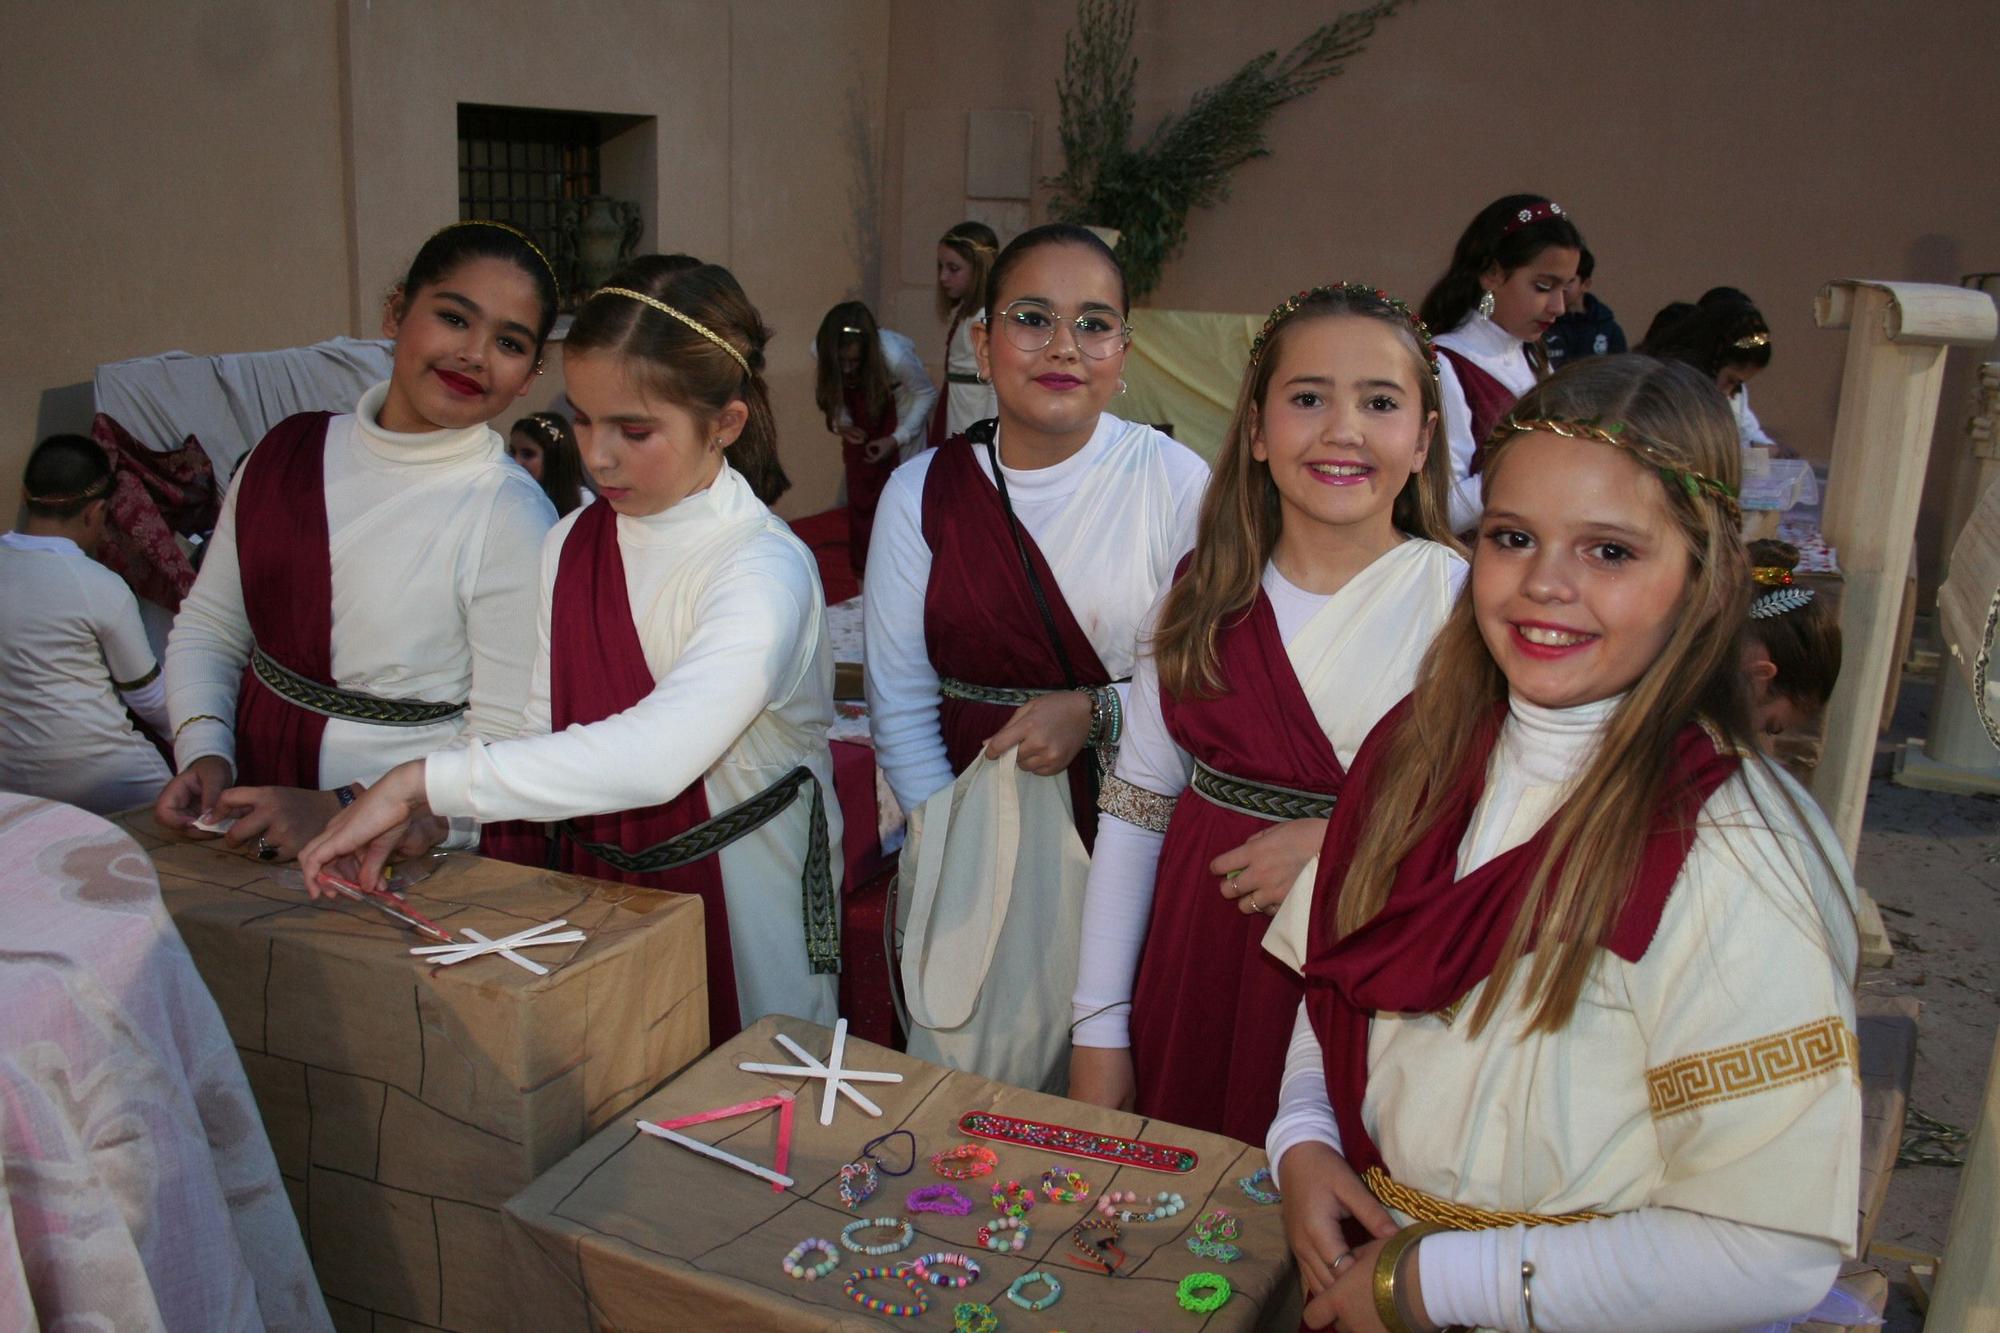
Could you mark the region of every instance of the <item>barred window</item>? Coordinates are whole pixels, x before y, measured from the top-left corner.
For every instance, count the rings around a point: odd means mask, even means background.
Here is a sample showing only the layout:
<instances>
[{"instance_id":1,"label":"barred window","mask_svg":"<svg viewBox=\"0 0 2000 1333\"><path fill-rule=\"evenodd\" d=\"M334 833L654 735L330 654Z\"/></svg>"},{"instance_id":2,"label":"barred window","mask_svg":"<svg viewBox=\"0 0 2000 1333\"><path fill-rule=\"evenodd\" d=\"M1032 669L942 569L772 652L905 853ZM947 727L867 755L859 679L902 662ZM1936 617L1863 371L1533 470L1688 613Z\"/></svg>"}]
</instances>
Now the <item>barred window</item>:
<instances>
[{"instance_id":1,"label":"barred window","mask_svg":"<svg viewBox=\"0 0 2000 1333\"><path fill-rule=\"evenodd\" d=\"M604 135L600 118L592 114L464 104L458 106L459 218L505 222L530 236L554 260L566 298L577 286L574 259L560 237L564 203L603 193L600 152Z\"/></svg>"}]
</instances>

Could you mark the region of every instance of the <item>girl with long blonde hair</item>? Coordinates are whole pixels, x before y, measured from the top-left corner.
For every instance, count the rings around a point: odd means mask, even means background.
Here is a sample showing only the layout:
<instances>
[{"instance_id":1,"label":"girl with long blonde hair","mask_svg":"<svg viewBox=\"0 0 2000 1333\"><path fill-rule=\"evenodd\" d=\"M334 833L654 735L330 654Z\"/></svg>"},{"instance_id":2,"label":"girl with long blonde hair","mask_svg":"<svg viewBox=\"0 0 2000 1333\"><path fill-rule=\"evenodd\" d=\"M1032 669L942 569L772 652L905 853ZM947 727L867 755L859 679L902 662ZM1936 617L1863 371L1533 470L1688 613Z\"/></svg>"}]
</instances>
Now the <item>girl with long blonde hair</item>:
<instances>
[{"instance_id":1,"label":"girl with long blonde hair","mask_svg":"<svg viewBox=\"0 0 2000 1333\"><path fill-rule=\"evenodd\" d=\"M1420 657L1451 607L1466 568L1446 532L1449 456L1431 447L1438 424L1437 372L1426 332L1404 305L1376 289L1350 283L1303 291L1275 309L1257 341L1203 508L1195 547L1161 604L1133 684L1116 774L1107 783L1088 891L1077 989L1070 1095L1241 1138L1261 1136L1275 1110L1291 1014L1302 992L1298 974L1262 948L1270 919L1320 845L1349 762L1371 727L1411 686Z\"/></svg>"},{"instance_id":2,"label":"girl with long blonde hair","mask_svg":"<svg viewBox=\"0 0 2000 1333\"><path fill-rule=\"evenodd\" d=\"M1739 465L1732 414L1714 386L1688 367L1623 355L1579 362L1527 393L1487 442L1483 509L1468 587L1419 670L1416 687L1363 744L1322 853L1303 1005L1268 1146L1284 1192L1287 1233L1309 1288L1308 1326L1725 1329L1797 1314L1820 1299L1855 1239L1860 1117L1855 1041L1853 888L1835 840L1802 791L1758 755L1738 653L1749 581L1734 497Z\"/></svg>"}]
</instances>

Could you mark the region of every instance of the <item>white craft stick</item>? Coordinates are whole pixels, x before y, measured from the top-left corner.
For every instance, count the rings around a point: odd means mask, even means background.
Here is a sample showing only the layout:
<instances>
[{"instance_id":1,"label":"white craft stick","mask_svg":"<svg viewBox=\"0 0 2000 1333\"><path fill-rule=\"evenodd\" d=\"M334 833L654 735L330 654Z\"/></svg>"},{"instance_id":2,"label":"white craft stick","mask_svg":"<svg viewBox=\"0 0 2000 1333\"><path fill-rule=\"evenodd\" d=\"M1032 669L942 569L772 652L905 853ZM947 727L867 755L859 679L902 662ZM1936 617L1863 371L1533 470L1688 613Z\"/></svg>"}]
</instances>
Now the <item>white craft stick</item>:
<instances>
[{"instance_id":1,"label":"white craft stick","mask_svg":"<svg viewBox=\"0 0 2000 1333\"><path fill-rule=\"evenodd\" d=\"M816 1070L811 1067L750 1062L743 1062L738 1065L740 1070L768 1074L819 1077L832 1072L823 1066ZM894 1083L903 1081L903 1075L871 1071L842 1070L839 1075L843 1081L853 1081L877 1083Z\"/></svg>"},{"instance_id":2,"label":"white craft stick","mask_svg":"<svg viewBox=\"0 0 2000 1333\"><path fill-rule=\"evenodd\" d=\"M468 928L460 928L460 935L473 942L412 948L412 955L427 956L440 967L458 964L489 953L496 953L537 975L548 976L548 969L516 952L515 948L539 945L578 942L585 938L584 932L576 930L555 934L547 933L567 924L566 920L559 919L528 928L497 940L490 940L478 931Z\"/></svg>"},{"instance_id":3,"label":"white craft stick","mask_svg":"<svg viewBox=\"0 0 2000 1333\"><path fill-rule=\"evenodd\" d=\"M584 941L586 934L579 930L573 930L524 941L513 937L491 943L506 947L521 947L529 945L549 945ZM486 945L472 945L454 943L413 948L411 952L417 955L441 955L461 954L468 958L491 951ZM453 962L462 960L454 958L443 960Z\"/></svg>"},{"instance_id":4,"label":"white craft stick","mask_svg":"<svg viewBox=\"0 0 2000 1333\"><path fill-rule=\"evenodd\" d=\"M840 1071L848 1032L848 1019L839 1016L836 1022L833 1039L827 1066L831 1071ZM838 1091L841 1085L837 1072L835 1077L828 1078L823 1089L820 1123L824 1126L831 1126Z\"/></svg>"},{"instance_id":5,"label":"white craft stick","mask_svg":"<svg viewBox=\"0 0 2000 1333\"><path fill-rule=\"evenodd\" d=\"M712 1145L641 1119L636 1122L639 1129L649 1134L669 1140L698 1153L746 1172L779 1186L789 1188L794 1184L793 1178L731 1154Z\"/></svg>"}]
</instances>

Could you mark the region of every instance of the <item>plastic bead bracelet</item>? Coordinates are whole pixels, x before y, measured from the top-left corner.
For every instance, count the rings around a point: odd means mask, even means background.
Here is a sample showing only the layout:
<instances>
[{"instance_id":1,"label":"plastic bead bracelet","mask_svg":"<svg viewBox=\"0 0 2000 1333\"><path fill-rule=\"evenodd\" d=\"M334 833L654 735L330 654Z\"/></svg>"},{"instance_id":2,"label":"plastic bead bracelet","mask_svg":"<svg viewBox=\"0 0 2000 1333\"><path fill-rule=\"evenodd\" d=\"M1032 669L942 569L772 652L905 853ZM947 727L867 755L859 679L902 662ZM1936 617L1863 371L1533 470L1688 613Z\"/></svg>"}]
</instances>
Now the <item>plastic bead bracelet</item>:
<instances>
[{"instance_id":1,"label":"plastic bead bracelet","mask_svg":"<svg viewBox=\"0 0 2000 1333\"><path fill-rule=\"evenodd\" d=\"M1018 1252L1025 1247L1032 1234L1031 1229L1026 1223L1017 1218L1002 1216L979 1228L976 1234L979 1243L986 1248L998 1252Z\"/></svg>"},{"instance_id":2,"label":"plastic bead bracelet","mask_svg":"<svg viewBox=\"0 0 2000 1333\"><path fill-rule=\"evenodd\" d=\"M822 1238L810 1238L801 1242L788 1253L782 1261L783 1271L791 1277L808 1281L815 1281L830 1274L838 1265L837 1253L832 1242ZM824 1262L807 1266L803 1261L806 1255L815 1251L823 1252L825 1256Z\"/></svg>"},{"instance_id":3,"label":"plastic bead bracelet","mask_svg":"<svg viewBox=\"0 0 2000 1333\"><path fill-rule=\"evenodd\" d=\"M1134 1191L1110 1191L1100 1199L1096 1211L1103 1216L1125 1223L1148 1223L1163 1220L1176 1214L1186 1207L1185 1199L1177 1192L1160 1192L1154 1196L1152 1208L1142 1214L1127 1208L1120 1208L1116 1205L1139 1202L1139 1197Z\"/></svg>"},{"instance_id":4,"label":"plastic bead bracelet","mask_svg":"<svg viewBox=\"0 0 2000 1333\"><path fill-rule=\"evenodd\" d=\"M956 1252L937 1252L921 1256L908 1265L911 1272L933 1286L963 1289L977 1279L981 1273L980 1265L969 1255ZM934 1266L954 1266L962 1269L963 1273L955 1274L937 1272Z\"/></svg>"},{"instance_id":5,"label":"plastic bead bracelet","mask_svg":"<svg viewBox=\"0 0 2000 1333\"><path fill-rule=\"evenodd\" d=\"M849 1297L869 1311L901 1318L912 1318L922 1315L928 1308L929 1295L922 1283L902 1268L865 1267L850 1273L844 1281L844 1290ZM886 1301L860 1291L860 1283L875 1279L887 1279L900 1282L916 1297L913 1304Z\"/></svg>"},{"instance_id":6,"label":"plastic bead bracelet","mask_svg":"<svg viewBox=\"0 0 2000 1333\"><path fill-rule=\"evenodd\" d=\"M977 1302L964 1302L954 1306L953 1315L955 1333L996 1333L999 1327L999 1317L988 1305Z\"/></svg>"},{"instance_id":7,"label":"plastic bead bracelet","mask_svg":"<svg viewBox=\"0 0 2000 1333\"><path fill-rule=\"evenodd\" d=\"M963 1180L991 1173L997 1165L997 1155L993 1150L982 1145L967 1143L933 1155L931 1162L934 1172L948 1179Z\"/></svg>"},{"instance_id":8,"label":"plastic bead bracelet","mask_svg":"<svg viewBox=\"0 0 2000 1333\"><path fill-rule=\"evenodd\" d=\"M1207 1314L1219 1309L1232 1297L1232 1287L1226 1278L1214 1273L1193 1273L1182 1279L1177 1288L1176 1298L1181 1308L1196 1313Z\"/></svg>"},{"instance_id":9,"label":"plastic bead bracelet","mask_svg":"<svg viewBox=\"0 0 2000 1333\"><path fill-rule=\"evenodd\" d=\"M1009 1287L1006 1294L1008 1299L1020 1307L1032 1311L1038 1311L1054 1304L1062 1295L1062 1287L1054 1276L1041 1270L1036 1270L1016 1279ZM1031 1299L1022 1294L1023 1289L1039 1282L1046 1284L1048 1290L1042 1297Z\"/></svg>"},{"instance_id":10,"label":"plastic bead bracelet","mask_svg":"<svg viewBox=\"0 0 2000 1333\"><path fill-rule=\"evenodd\" d=\"M1041 1191L1050 1202L1070 1202L1081 1201L1089 1197L1092 1188L1080 1173L1052 1166L1041 1174ZM1062 1184L1056 1183L1059 1176Z\"/></svg>"},{"instance_id":11,"label":"plastic bead bracelet","mask_svg":"<svg viewBox=\"0 0 2000 1333\"><path fill-rule=\"evenodd\" d=\"M906 1207L909 1211L964 1216L970 1213L973 1207L973 1200L953 1186L949 1184L926 1186L913 1191L906 1197Z\"/></svg>"},{"instance_id":12,"label":"plastic bead bracelet","mask_svg":"<svg viewBox=\"0 0 2000 1333\"><path fill-rule=\"evenodd\" d=\"M840 1238L842 1245L850 1251L875 1257L897 1252L909 1246L914 1238L914 1225L909 1221L895 1216L872 1219L857 1219L843 1226ZM874 1228L897 1228L897 1234L893 1240L866 1246L855 1239L856 1233Z\"/></svg>"},{"instance_id":13,"label":"plastic bead bracelet","mask_svg":"<svg viewBox=\"0 0 2000 1333\"><path fill-rule=\"evenodd\" d=\"M1002 1184L996 1183L991 1190L991 1201L995 1211L1014 1218L1022 1218L1034 1208L1035 1195L1032 1187L1024 1188L1019 1181L1010 1180Z\"/></svg>"}]
</instances>

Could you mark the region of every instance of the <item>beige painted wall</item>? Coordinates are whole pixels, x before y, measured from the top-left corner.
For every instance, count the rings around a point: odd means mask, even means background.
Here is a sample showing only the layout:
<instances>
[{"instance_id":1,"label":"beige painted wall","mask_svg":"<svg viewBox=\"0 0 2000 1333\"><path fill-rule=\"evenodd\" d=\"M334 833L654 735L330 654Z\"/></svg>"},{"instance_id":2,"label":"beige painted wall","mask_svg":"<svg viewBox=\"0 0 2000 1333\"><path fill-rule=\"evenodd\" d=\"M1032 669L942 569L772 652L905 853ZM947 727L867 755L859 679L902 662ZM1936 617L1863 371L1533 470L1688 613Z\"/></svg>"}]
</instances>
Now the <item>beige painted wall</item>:
<instances>
[{"instance_id":1,"label":"beige painted wall","mask_svg":"<svg viewBox=\"0 0 2000 1333\"><path fill-rule=\"evenodd\" d=\"M2000 113L1990 54L2000 47L2000 11L1983 0L1938 0L1921 8L1847 0L1804 6L1724 0L1580 5L1494 0L1425 0L1386 22L1348 71L1279 113L1269 139L1274 155L1240 169L1231 201L1192 216L1189 244L1153 301L1161 307L1262 311L1302 284L1363 277L1417 300L1443 266L1459 229L1491 197L1522 188L1548 192L1572 209L1599 259L1598 290L1635 340L1660 305L1726 282L1757 297L1774 329L1775 362L1752 389L1758 411L1771 431L1817 457L1829 447L1844 334L1813 328L1811 298L1821 281L1841 275L1952 282L1969 269L2000 269L2000 182L1987 141ZM884 238L898 262L883 301L928 348L942 333L925 309L934 236L966 209L962 147L966 110L1005 107L1033 112L1040 174L1059 169L1055 91L1071 0L1029 0L1009 6L896 0L885 199L895 204ZM1286 47L1338 7L1324 1L1140 0L1139 132L1259 51Z\"/></svg>"}]
</instances>

